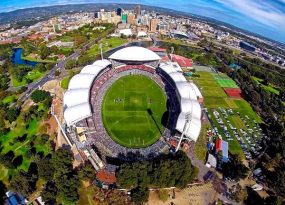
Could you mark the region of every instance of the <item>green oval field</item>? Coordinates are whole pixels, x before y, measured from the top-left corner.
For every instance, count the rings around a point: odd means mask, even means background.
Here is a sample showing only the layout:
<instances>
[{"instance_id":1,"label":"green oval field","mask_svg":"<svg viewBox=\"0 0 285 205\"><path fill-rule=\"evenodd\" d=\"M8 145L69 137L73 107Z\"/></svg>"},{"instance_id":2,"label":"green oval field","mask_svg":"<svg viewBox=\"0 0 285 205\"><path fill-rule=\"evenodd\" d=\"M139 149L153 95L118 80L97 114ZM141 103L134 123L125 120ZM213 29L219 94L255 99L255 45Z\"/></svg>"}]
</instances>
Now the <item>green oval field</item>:
<instances>
[{"instance_id":1,"label":"green oval field","mask_svg":"<svg viewBox=\"0 0 285 205\"><path fill-rule=\"evenodd\" d=\"M166 96L164 92L156 83L146 76L140 75L129 75L120 78L108 89L104 97L102 105L102 117L104 125L108 133L114 141L123 146L131 148L140 148L149 146L158 140L164 129L162 122L163 114L167 111L166 104Z\"/></svg>"}]
</instances>

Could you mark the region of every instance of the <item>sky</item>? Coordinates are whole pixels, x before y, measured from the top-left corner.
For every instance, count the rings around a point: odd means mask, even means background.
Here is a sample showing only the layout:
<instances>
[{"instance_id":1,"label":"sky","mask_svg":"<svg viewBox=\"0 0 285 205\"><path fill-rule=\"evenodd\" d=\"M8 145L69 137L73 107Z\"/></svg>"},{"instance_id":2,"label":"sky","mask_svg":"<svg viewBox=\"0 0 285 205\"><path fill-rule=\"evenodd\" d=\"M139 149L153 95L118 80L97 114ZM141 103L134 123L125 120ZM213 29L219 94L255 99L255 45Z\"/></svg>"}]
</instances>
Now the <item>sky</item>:
<instances>
[{"instance_id":1,"label":"sky","mask_svg":"<svg viewBox=\"0 0 285 205\"><path fill-rule=\"evenodd\" d=\"M280 42L285 43L285 0L170 0L106 0L102 1L98 0L0 0L0 12L6 12L24 8L28 8L33 7L66 4L89 3L136 3L161 7L173 9L216 19L233 25L238 27L264 36Z\"/></svg>"}]
</instances>

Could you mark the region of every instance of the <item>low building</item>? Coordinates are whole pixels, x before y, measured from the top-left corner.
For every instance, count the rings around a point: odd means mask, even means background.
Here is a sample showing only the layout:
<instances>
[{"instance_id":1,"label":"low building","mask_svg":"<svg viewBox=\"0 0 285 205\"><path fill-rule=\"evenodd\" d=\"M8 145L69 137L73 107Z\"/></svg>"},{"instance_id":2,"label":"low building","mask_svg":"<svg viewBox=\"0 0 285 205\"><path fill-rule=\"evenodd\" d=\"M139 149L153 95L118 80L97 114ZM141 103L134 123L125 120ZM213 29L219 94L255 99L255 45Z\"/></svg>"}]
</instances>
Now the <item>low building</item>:
<instances>
[{"instance_id":1,"label":"low building","mask_svg":"<svg viewBox=\"0 0 285 205\"><path fill-rule=\"evenodd\" d=\"M256 51L256 47L244 41L240 41L239 45L241 48L250 52L255 52Z\"/></svg>"}]
</instances>

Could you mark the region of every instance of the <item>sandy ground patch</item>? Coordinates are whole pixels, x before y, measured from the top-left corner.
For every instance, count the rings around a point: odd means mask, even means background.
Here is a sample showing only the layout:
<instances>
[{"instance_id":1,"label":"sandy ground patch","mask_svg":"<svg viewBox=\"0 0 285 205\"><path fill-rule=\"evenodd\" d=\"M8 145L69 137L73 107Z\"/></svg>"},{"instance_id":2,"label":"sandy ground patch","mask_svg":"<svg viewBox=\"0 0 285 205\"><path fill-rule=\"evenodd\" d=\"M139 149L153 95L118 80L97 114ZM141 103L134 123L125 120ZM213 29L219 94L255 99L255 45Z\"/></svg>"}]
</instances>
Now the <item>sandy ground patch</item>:
<instances>
[{"instance_id":1,"label":"sandy ground patch","mask_svg":"<svg viewBox=\"0 0 285 205\"><path fill-rule=\"evenodd\" d=\"M167 201L163 202L159 200L158 195L156 191L151 191L150 194L149 200L147 204L150 205L168 205L172 203L176 205L208 205L209 203L213 203L217 198L217 194L213 187L211 183L206 183L208 184L201 185L197 185L181 190L175 189L175 197L173 200L173 190L169 190L169 197Z\"/></svg>"}]
</instances>

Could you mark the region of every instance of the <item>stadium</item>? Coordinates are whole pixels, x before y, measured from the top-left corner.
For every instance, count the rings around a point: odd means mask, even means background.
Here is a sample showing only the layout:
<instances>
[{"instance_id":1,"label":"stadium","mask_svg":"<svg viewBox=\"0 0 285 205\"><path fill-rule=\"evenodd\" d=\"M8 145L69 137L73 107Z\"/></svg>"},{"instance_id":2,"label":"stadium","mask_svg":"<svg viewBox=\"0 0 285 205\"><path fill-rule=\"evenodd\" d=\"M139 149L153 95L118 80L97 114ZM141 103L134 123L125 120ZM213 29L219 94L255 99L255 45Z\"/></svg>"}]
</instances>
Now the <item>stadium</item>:
<instances>
[{"instance_id":1,"label":"stadium","mask_svg":"<svg viewBox=\"0 0 285 205\"><path fill-rule=\"evenodd\" d=\"M179 64L170 60L164 62L160 56L146 48L133 46L123 48L110 55L108 59L97 60L91 65L85 66L80 73L72 77L63 98L65 129L66 136L91 162L96 170L106 166L106 158L111 157L115 158L119 157L123 158L132 154L144 157L154 157L170 149L172 141L177 141L176 148L180 147L182 142L194 141L198 139L201 128L201 108L200 103L203 99L200 91L194 83L187 81Z\"/></svg>"}]
</instances>

